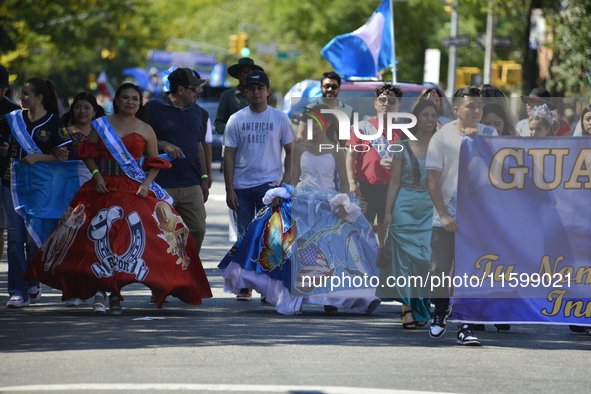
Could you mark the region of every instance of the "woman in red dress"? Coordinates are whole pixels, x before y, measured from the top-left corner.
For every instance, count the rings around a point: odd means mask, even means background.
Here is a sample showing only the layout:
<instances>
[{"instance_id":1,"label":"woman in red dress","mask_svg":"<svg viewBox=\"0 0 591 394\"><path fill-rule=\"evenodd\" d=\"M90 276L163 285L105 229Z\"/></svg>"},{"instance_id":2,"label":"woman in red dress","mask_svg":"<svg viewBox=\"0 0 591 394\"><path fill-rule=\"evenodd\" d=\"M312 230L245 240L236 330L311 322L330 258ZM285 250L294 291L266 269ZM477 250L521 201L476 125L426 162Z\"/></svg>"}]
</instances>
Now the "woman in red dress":
<instances>
[{"instance_id":1,"label":"woman in red dress","mask_svg":"<svg viewBox=\"0 0 591 394\"><path fill-rule=\"evenodd\" d=\"M144 114L141 90L135 85L127 83L118 88L114 102L114 115L100 118L95 122L87 140L77 147L77 152L94 176L76 194L53 233L49 236L35 257L25 275L63 291L62 300L74 298L88 299L95 295L94 312L105 312L106 291L110 292L110 313L117 315L121 314L121 288L130 283L143 283L153 291L158 308L162 306L168 294L172 295L189 304L201 304L201 299L212 297L211 290L189 231L180 217L166 200L168 196L153 181L160 168L169 168L171 163L158 157L156 137L151 127L140 119ZM142 171L137 164L145 150L146 156Z\"/></svg>"}]
</instances>

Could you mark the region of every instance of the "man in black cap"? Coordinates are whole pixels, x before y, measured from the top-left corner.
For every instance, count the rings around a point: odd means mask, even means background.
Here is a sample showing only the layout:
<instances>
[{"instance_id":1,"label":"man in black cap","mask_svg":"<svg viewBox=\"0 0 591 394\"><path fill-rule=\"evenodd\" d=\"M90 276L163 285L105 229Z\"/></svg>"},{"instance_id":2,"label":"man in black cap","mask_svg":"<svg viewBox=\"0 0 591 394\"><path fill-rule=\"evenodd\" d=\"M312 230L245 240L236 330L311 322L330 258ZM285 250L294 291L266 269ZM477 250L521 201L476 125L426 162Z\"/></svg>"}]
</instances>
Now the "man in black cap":
<instances>
[{"instance_id":1,"label":"man in black cap","mask_svg":"<svg viewBox=\"0 0 591 394\"><path fill-rule=\"evenodd\" d=\"M246 95L246 85L245 81L246 75L255 70L264 71L262 67L256 65L252 59L247 57L239 59L237 64L230 66L227 71L229 75L239 80L239 84L235 88L227 90L221 95L214 125L216 132L224 135L226 124L231 115L243 108L249 105L249 101Z\"/></svg>"},{"instance_id":2,"label":"man in black cap","mask_svg":"<svg viewBox=\"0 0 591 394\"><path fill-rule=\"evenodd\" d=\"M214 124L215 131L219 134L224 134L227 122L230 116L249 105L249 101L246 95L246 85L245 81L246 75L255 70L264 71L260 66L254 64L254 62L251 58L246 57L239 59L238 63L229 67L227 71L229 75L239 80L239 84L235 88L229 89L223 93L220 97L219 103ZM237 223L236 213L230 209L229 222L229 238L231 242L235 242L237 238ZM225 152L225 147L222 147L222 157ZM223 161L221 168L223 172Z\"/></svg>"},{"instance_id":3,"label":"man in black cap","mask_svg":"<svg viewBox=\"0 0 591 394\"><path fill-rule=\"evenodd\" d=\"M556 110L556 106L547 98L551 98L551 94L544 88L535 88L530 92L529 96L521 96L521 101L525 104L528 118L520 120L515 127L517 132L522 136L530 136L529 117L532 109L541 105L546 104L549 110L552 111ZM555 136L560 136L569 135L570 131L570 127L565 122L561 121L562 123L560 129L556 132Z\"/></svg>"},{"instance_id":4,"label":"man in black cap","mask_svg":"<svg viewBox=\"0 0 591 394\"><path fill-rule=\"evenodd\" d=\"M149 110L148 122L155 131L158 141L158 148L172 158L172 168L161 170L155 180L160 185L164 188L173 199L173 206L181 216L193 236L198 251L200 251L206 228L206 213L204 204L207 200L209 192L203 144L205 136L202 119L202 110L195 102L199 96L200 86L206 81L201 79L198 73L188 68L178 68L169 75L170 91L164 95L147 103L145 107Z\"/></svg>"},{"instance_id":5,"label":"man in black cap","mask_svg":"<svg viewBox=\"0 0 591 394\"><path fill-rule=\"evenodd\" d=\"M271 92L267 75L262 71L256 70L246 75L247 96L250 102L249 106L233 114L228 121L224 138L225 153L224 158L224 173L227 205L232 210L237 212L237 221L239 234L245 231L257 212L264 207L262 200L269 189L279 186L281 182L289 183L291 179L291 166L292 148L295 137L290 121L286 114L268 105L267 99ZM241 289L236 299L240 301L251 301L251 289ZM283 163L286 172L282 175L282 149L286 154Z\"/></svg>"},{"instance_id":6,"label":"man in black cap","mask_svg":"<svg viewBox=\"0 0 591 394\"><path fill-rule=\"evenodd\" d=\"M5 115L15 110L20 109L20 106L13 102L5 96L6 93L9 88L9 78L7 69L0 64L0 122L4 123ZM2 257L4 246L4 230L6 226L4 214L2 210L0 210L0 258ZM1 133L0 140L0 149L8 149L8 137L10 133L7 123L5 128L4 126L0 132ZM4 157L0 158L0 168L6 169L8 165L8 156L5 155ZM0 171L0 173L5 173L5 171Z\"/></svg>"}]
</instances>

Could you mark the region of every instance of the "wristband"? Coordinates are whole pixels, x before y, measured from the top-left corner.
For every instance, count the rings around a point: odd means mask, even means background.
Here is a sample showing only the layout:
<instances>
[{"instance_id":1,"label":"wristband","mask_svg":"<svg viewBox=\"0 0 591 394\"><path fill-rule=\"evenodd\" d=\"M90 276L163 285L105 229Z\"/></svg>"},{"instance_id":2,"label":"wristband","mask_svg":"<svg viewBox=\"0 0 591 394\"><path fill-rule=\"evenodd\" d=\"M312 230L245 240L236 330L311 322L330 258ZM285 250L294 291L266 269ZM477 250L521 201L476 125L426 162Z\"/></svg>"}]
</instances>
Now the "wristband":
<instances>
[{"instance_id":1,"label":"wristband","mask_svg":"<svg viewBox=\"0 0 591 394\"><path fill-rule=\"evenodd\" d=\"M354 180L349 180L349 183L356 183L356 181Z\"/></svg>"},{"instance_id":2,"label":"wristband","mask_svg":"<svg viewBox=\"0 0 591 394\"><path fill-rule=\"evenodd\" d=\"M99 169L96 169L91 172L91 173L93 176L97 173L99 173Z\"/></svg>"},{"instance_id":3,"label":"wristband","mask_svg":"<svg viewBox=\"0 0 591 394\"><path fill-rule=\"evenodd\" d=\"M204 174L205 175L201 175L201 179L209 178L208 177L208 175Z\"/></svg>"}]
</instances>

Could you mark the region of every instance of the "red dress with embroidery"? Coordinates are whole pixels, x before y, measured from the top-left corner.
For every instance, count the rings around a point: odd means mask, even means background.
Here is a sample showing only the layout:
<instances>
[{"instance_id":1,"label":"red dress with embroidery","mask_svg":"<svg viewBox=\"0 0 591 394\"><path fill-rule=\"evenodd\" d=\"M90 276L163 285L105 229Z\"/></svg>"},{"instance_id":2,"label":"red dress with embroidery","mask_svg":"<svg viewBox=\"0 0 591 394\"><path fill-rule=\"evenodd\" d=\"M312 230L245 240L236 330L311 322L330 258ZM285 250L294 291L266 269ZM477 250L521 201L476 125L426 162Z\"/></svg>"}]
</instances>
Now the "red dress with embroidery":
<instances>
[{"instance_id":1,"label":"red dress with embroidery","mask_svg":"<svg viewBox=\"0 0 591 394\"><path fill-rule=\"evenodd\" d=\"M201 299L212 297L211 290L189 230L177 212L167 203L156 198L151 190L145 199L135 196L140 183L123 174L113 157L102 142L98 145L85 141L76 148L80 157L91 157L96 160L103 175L109 193L97 193L94 178L85 183L76 194L60 220L58 225L35 256L24 276L28 280L37 280L52 287L63 291L62 300L74 298L89 299L99 290L111 291L123 300L119 291L126 285L132 283L143 283L152 290L156 298L156 305L161 308L168 294L172 295L189 304L201 304ZM122 139L127 149L137 161L142 155L145 147L145 140L138 133L131 133ZM146 158L143 167L169 168L171 163L161 158Z\"/></svg>"}]
</instances>

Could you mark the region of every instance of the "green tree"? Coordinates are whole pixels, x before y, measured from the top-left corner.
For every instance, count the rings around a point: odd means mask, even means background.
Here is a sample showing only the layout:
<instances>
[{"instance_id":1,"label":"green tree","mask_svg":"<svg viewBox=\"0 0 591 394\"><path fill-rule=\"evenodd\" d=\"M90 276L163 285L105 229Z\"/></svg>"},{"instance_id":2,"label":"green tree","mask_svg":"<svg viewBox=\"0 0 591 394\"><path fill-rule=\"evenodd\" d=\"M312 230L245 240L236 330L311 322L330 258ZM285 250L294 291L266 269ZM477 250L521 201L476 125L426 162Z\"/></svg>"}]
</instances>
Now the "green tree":
<instances>
[{"instance_id":1,"label":"green tree","mask_svg":"<svg viewBox=\"0 0 591 394\"><path fill-rule=\"evenodd\" d=\"M131 0L124 2L113 0L68 0L57 2L46 0L5 0L0 5L0 18L2 18L0 48L0 62L19 76L15 84L21 84L30 77L39 76L52 79L56 84L62 95L72 95L85 88L87 74L96 73L102 70L112 70L137 65L139 58L145 59L145 48L150 46L159 30L158 25L150 26L152 8L151 4L137 0ZM102 58L101 55L106 48L111 57Z\"/></svg>"}]
</instances>

